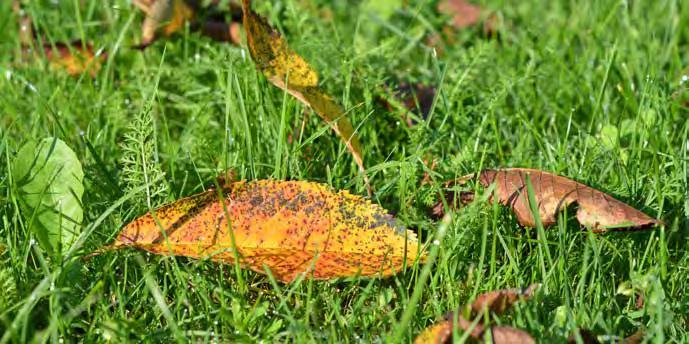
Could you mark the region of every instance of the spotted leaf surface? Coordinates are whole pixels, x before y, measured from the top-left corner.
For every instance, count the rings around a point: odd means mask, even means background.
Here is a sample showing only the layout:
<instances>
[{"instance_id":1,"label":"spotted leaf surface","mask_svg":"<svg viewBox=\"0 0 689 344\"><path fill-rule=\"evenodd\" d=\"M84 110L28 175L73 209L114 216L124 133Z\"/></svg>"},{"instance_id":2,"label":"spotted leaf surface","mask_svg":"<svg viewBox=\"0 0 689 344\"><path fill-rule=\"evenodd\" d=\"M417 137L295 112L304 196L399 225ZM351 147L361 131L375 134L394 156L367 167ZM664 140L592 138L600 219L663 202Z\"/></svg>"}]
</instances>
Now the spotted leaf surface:
<instances>
[{"instance_id":1,"label":"spotted leaf surface","mask_svg":"<svg viewBox=\"0 0 689 344\"><path fill-rule=\"evenodd\" d=\"M347 147L361 171L365 174L365 169L359 140L354 128L345 115L345 110L330 96L318 87L318 74L303 58L289 48L281 35L268 24L266 20L250 9L250 0L243 1L244 25L249 51L258 69L265 75L267 79L277 87L284 90L314 110L321 118L329 123L333 129L344 141Z\"/></svg>"},{"instance_id":2,"label":"spotted leaf surface","mask_svg":"<svg viewBox=\"0 0 689 344\"><path fill-rule=\"evenodd\" d=\"M204 258L234 264L235 253L239 255L240 265L264 274L267 268L279 281L290 282L302 274L315 279L326 279L350 276L389 276L414 263L418 259L423 260L415 234L403 228L383 209L367 200L344 191L334 192L324 185L310 182L263 180L259 181L230 183L222 192L222 202L217 191L212 190L168 204L129 223L118 236L114 247L135 247L159 254Z\"/></svg>"}]
</instances>

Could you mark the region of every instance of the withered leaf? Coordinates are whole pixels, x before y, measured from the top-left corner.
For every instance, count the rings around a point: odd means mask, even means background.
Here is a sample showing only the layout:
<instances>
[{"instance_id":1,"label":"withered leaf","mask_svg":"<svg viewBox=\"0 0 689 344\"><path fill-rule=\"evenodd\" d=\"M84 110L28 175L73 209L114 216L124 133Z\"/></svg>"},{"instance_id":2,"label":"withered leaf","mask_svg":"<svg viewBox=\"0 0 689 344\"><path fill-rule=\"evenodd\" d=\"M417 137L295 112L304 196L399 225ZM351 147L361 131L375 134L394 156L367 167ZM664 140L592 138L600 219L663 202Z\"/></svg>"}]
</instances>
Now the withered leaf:
<instances>
[{"instance_id":1,"label":"withered leaf","mask_svg":"<svg viewBox=\"0 0 689 344\"><path fill-rule=\"evenodd\" d=\"M212 20L207 20L200 23L195 23L195 25L200 25L200 30L202 34L216 41L225 42L231 42L235 44L241 44L241 25L237 22L216 21Z\"/></svg>"},{"instance_id":2,"label":"withered leaf","mask_svg":"<svg viewBox=\"0 0 689 344\"><path fill-rule=\"evenodd\" d=\"M67 44L59 42L52 45L48 43L44 43L42 47L51 69L62 70L73 76L77 76L87 72L93 78L102 67L102 63L107 59L107 54L102 52L98 54L94 51L94 47L90 44L83 44L79 41L74 41Z\"/></svg>"},{"instance_id":3,"label":"withered leaf","mask_svg":"<svg viewBox=\"0 0 689 344\"><path fill-rule=\"evenodd\" d=\"M577 329L575 333L570 334L570 335L567 339L567 344L576 344L580 342L583 344L599 344L600 342L595 334L589 330L583 329Z\"/></svg>"},{"instance_id":4,"label":"withered leaf","mask_svg":"<svg viewBox=\"0 0 689 344\"><path fill-rule=\"evenodd\" d=\"M529 178L534 188L534 195L541 221L544 226L549 226L556 223L558 213L568 206L576 204L578 208L576 214L577 219L582 225L591 229L595 232L602 232L610 230L640 229L663 223L653 218L607 194L571 179L534 169L520 168L510 168L497 170L483 170L477 177L479 183L485 187L495 183L495 195L499 203L509 207L513 210L520 224L527 227L536 227L536 222L533 216L528 198L527 185L527 178ZM470 201L474 196L470 193L459 193L463 201ZM464 176L458 180L457 184L462 184L472 176ZM442 211L442 205L438 204L434 209L434 214ZM449 198L455 197L448 193Z\"/></svg>"},{"instance_id":5,"label":"withered leaf","mask_svg":"<svg viewBox=\"0 0 689 344\"><path fill-rule=\"evenodd\" d=\"M394 218L377 205L345 191L333 192L326 185L302 181L259 180L250 182L240 181L228 184L222 192L226 213L215 189L168 204L131 222L121 231L112 247L135 247L158 254L204 258L234 264L235 246L241 265L257 272L265 273L267 267L279 281L289 282L303 274L318 280L352 276L388 276L400 271L406 266L425 259L425 254L419 254L416 235L397 224Z\"/></svg>"},{"instance_id":6,"label":"withered leaf","mask_svg":"<svg viewBox=\"0 0 689 344\"><path fill-rule=\"evenodd\" d=\"M438 3L437 8L438 12L451 17L451 22L454 27L460 29L475 25L481 21L482 8L477 5L473 4L466 0L444 0Z\"/></svg>"},{"instance_id":7,"label":"withered leaf","mask_svg":"<svg viewBox=\"0 0 689 344\"><path fill-rule=\"evenodd\" d=\"M139 48L144 48L153 43L160 35L165 36L169 36L181 30L184 26L185 22L190 21L195 17L195 11L191 3L184 0L133 0L133 4L142 10L146 15L142 27L142 36Z\"/></svg>"},{"instance_id":8,"label":"withered leaf","mask_svg":"<svg viewBox=\"0 0 689 344\"><path fill-rule=\"evenodd\" d=\"M533 296L534 292L540 287L540 284L533 284L526 288L513 288L494 291L484 293L478 296L470 306L472 314L477 316L485 310L489 311L496 314L502 314L518 301L523 299L527 299Z\"/></svg>"},{"instance_id":9,"label":"withered leaf","mask_svg":"<svg viewBox=\"0 0 689 344\"><path fill-rule=\"evenodd\" d=\"M585 344L598 344L602 342L598 340L598 336L593 332L589 330L585 329L577 329L576 333L572 333L567 339L567 343L570 344L582 343ZM621 344L638 344L643 342L644 337L644 333L642 330L638 330L626 338L622 339ZM576 337L578 332L578 338Z\"/></svg>"},{"instance_id":10,"label":"withered leaf","mask_svg":"<svg viewBox=\"0 0 689 344\"><path fill-rule=\"evenodd\" d=\"M318 86L318 74L303 58L289 48L286 42L280 34L268 24L266 20L250 9L250 0L243 0L244 24L249 51L258 69L265 75L267 79L277 87L286 91L306 105L310 107L324 120L328 122L345 143L362 173L370 193L370 187L365 172L360 143L354 128L346 116L344 109L330 96Z\"/></svg>"},{"instance_id":11,"label":"withered leaf","mask_svg":"<svg viewBox=\"0 0 689 344\"><path fill-rule=\"evenodd\" d=\"M518 301L532 296L540 284L533 284L523 289L514 288L488 292L478 296L473 303L468 304L464 308L470 310L470 317L466 318L462 311L448 313L443 321L424 330L415 340L414 344L434 343L441 344L452 343L453 331L455 327L465 332L470 331L470 337L476 340L483 340L486 332L490 332L493 343L536 343L528 333L521 330L504 326L498 326L488 327L481 318L481 313L485 310L498 314L502 314ZM479 319L474 325L474 319Z\"/></svg>"},{"instance_id":12,"label":"withered leaf","mask_svg":"<svg viewBox=\"0 0 689 344\"><path fill-rule=\"evenodd\" d=\"M13 12L17 19L19 32L18 37L21 48L21 52L18 58L21 61L26 63L40 60L45 57L48 62L50 68L56 70L63 70L73 76L79 76L86 72L92 77L101 69L103 63L107 58L107 54L103 52L95 52L92 44L83 44L79 39L68 43L58 42L52 44L38 38L33 30L32 18L22 9L21 1L15 0L12 7Z\"/></svg>"},{"instance_id":13,"label":"withered leaf","mask_svg":"<svg viewBox=\"0 0 689 344\"><path fill-rule=\"evenodd\" d=\"M405 110L417 112L418 117L425 119L428 117L436 94L436 88L420 83L402 83L389 89L390 96L386 99L382 99L385 106L391 111L401 108ZM414 124L413 119L405 111L404 118L410 128Z\"/></svg>"},{"instance_id":14,"label":"withered leaf","mask_svg":"<svg viewBox=\"0 0 689 344\"><path fill-rule=\"evenodd\" d=\"M510 327L504 326L496 326L491 328L491 332L492 342L495 344L535 344L536 342L529 334L522 330Z\"/></svg>"}]
</instances>

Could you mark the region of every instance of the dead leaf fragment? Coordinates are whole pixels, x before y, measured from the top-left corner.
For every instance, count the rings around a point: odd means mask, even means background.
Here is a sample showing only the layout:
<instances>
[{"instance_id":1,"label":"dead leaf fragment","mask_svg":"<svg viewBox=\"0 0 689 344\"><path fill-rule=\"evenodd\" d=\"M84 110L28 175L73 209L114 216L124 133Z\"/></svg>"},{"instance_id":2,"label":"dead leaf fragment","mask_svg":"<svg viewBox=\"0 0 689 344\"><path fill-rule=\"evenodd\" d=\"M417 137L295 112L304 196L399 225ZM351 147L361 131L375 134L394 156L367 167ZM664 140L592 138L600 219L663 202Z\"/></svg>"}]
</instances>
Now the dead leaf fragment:
<instances>
[{"instance_id":1,"label":"dead leaf fragment","mask_svg":"<svg viewBox=\"0 0 689 344\"><path fill-rule=\"evenodd\" d=\"M391 111L402 108L405 109L404 118L410 128L414 124L413 120L406 111L412 111L417 112L418 117L424 119L428 117L436 95L436 89L434 87L420 83L409 84L411 83L402 83L397 86L389 90L390 96L386 99L382 99L385 106Z\"/></svg>"},{"instance_id":2,"label":"dead leaf fragment","mask_svg":"<svg viewBox=\"0 0 689 344\"><path fill-rule=\"evenodd\" d=\"M142 27L142 33L141 42L138 48L144 48L151 44L161 36L167 37L179 31L184 27L184 23L192 20L195 16L195 11L191 4L183 0L133 0L133 4L142 10L146 15Z\"/></svg>"},{"instance_id":3,"label":"dead leaf fragment","mask_svg":"<svg viewBox=\"0 0 689 344\"><path fill-rule=\"evenodd\" d=\"M534 293L540 286L540 284L533 284L526 288L514 288L488 292L480 295L473 302L470 307L473 315L476 316L480 315L483 311L489 311L495 314L502 314L520 300L524 300L532 297Z\"/></svg>"},{"instance_id":4,"label":"dead leaf fragment","mask_svg":"<svg viewBox=\"0 0 689 344\"><path fill-rule=\"evenodd\" d=\"M265 75L267 79L277 87L289 93L306 105L312 108L322 119L330 124L335 132L342 138L362 173L370 193L370 187L366 175L359 140L354 128L346 116L344 109L330 96L318 87L318 74L303 58L289 48L286 41L282 38L280 34L269 25L266 20L250 9L250 0L243 0L244 26L250 54L258 69Z\"/></svg>"},{"instance_id":5,"label":"dead leaf fragment","mask_svg":"<svg viewBox=\"0 0 689 344\"><path fill-rule=\"evenodd\" d=\"M419 254L416 235L397 224L394 218L377 205L345 191L333 192L325 185L302 181L261 180L250 182L241 181L229 184L223 191L224 203L220 201L216 190L211 190L164 206L131 222L122 230L112 248L131 247L143 249L157 254L204 258L234 264L235 248L241 265L257 272L265 273L267 267L276 279L287 283L304 274L317 280L351 276L390 276L418 260L424 261L425 255Z\"/></svg>"},{"instance_id":6,"label":"dead leaf fragment","mask_svg":"<svg viewBox=\"0 0 689 344\"><path fill-rule=\"evenodd\" d=\"M577 329L575 333L570 334L567 340L567 344L577 344L579 339L582 344L598 344L600 343L596 335L592 331L584 329ZM576 337L578 332L578 338Z\"/></svg>"},{"instance_id":7,"label":"dead leaf fragment","mask_svg":"<svg viewBox=\"0 0 689 344\"><path fill-rule=\"evenodd\" d=\"M93 78L101 68L103 63L107 58L107 54L103 53L96 53L93 46L89 44L82 45L81 41L75 41L67 44L59 42L52 45L48 43L43 43L43 48L46 58L49 62L50 68L58 70L64 70L69 74L73 76L77 76L87 72Z\"/></svg>"},{"instance_id":8,"label":"dead leaf fragment","mask_svg":"<svg viewBox=\"0 0 689 344\"><path fill-rule=\"evenodd\" d=\"M591 229L595 232L602 232L610 230L640 229L663 223L653 218L605 193L565 177L560 176L534 169L520 168L511 168L496 170L483 170L477 177L479 183L485 187L496 183L495 194L499 203L509 207L513 210L520 224L527 227L535 227L536 223L528 200L527 181L529 177L534 189L534 195L541 221L544 226L549 226L556 223L558 213L568 206L576 204L578 208L576 214L577 219L582 225ZM468 193L461 193L461 199L472 199L474 194ZM441 204L434 209L443 209ZM464 176L463 181L471 176Z\"/></svg>"},{"instance_id":9,"label":"dead leaf fragment","mask_svg":"<svg viewBox=\"0 0 689 344\"><path fill-rule=\"evenodd\" d=\"M470 319L466 319L462 311L448 313L443 321L426 329L416 337L414 344L421 344L429 343L438 344L451 343L455 327L469 333L470 337L480 342L489 331L494 344L518 343L530 344L536 342L529 334L521 330L510 327L502 326L487 327L483 322L481 315L484 311L489 311L499 315L503 313L520 300L524 300L532 296L540 284L533 284L526 288L515 288L489 292L479 295L474 302L464 307L471 310Z\"/></svg>"},{"instance_id":10,"label":"dead leaf fragment","mask_svg":"<svg viewBox=\"0 0 689 344\"><path fill-rule=\"evenodd\" d=\"M426 329L414 339L414 344L440 344L451 343L453 330L452 321L443 321Z\"/></svg>"},{"instance_id":11,"label":"dead leaf fragment","mask_svg":"<svg viewBox=\"0 0 689 344\"><path fill-rule=\"evenodd\" d=\"M593 332L589 330L583 329L577 329L576 332L571 334L567 339L567 344L575 344L579 343L588 344L598 344L602 342L598 340L598 336ZM636 332L620 341L615 339L614 342L619 342L622 344L639 344L643 342L644 336L644 332L641 330L636 331ZM579 338L577 338L577 333L578 331Z\"/></svg>"},{"instance_id":12,"label":"dead leaf fragment","mask_svg":"<svg viewBox=\"0 0 689 344\"><path fill-rule=\"evenodd\" d=\"M480 22L482 10L478 5L475 5L465 0L445 0L438 3L437 8L439 13L450 16L452 25L458 29L466 28L474 25Z\"/></svg>"},{"instance_id":13,"label":"dead leaf fragment","mask_svg":"<svg viewBox=\"0 0 689 344\"><path fill-rule=\"evenodd\" d=\"M522 330L510 327L502 326L496 326L491 328L491 336L494 344L535 344L535 341L529 334Z\"/></svg>"},{"instance_id":14,"label":"dead leaf fragment","mask_svg":"<svg viewBox=\"0 0 689 344\"><path fill-rule=\"evenodd\" d=\"M641 330L637 330L637 331L623 340L622 344L638 344L643 343L645 335L645 333Z\"/></svg>"},{"instance_id":15,"label":"dead leaf fragment","mask_svg":"<svg viewBox=\"0 0 689 344\"><path fill-rule=\"evenodd\" d=\"M200 30L201 34L212 39L213 40L223 42L231 42L237 45L241 43L241 25L235 21L230 23L223 21L216 21L208 20L200 24L201 26Z\"/></svg>"}]
</instances>

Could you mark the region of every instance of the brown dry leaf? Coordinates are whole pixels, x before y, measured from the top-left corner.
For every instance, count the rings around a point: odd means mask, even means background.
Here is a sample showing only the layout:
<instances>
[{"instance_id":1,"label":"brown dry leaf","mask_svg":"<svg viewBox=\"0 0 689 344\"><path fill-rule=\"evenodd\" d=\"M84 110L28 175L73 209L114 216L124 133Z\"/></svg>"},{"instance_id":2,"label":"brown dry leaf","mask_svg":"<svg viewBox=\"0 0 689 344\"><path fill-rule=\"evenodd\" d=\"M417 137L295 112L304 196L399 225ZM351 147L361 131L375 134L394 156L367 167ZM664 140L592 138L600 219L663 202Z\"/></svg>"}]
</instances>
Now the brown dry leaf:
<instances>
[{"instance_id":1,"label":"brown dry leaf","mask_svg":"<svg viewBox=\"0 0 689 344\"><path fill-rule=\"evenodd\" d=\"M333 129L343 140L363 175L370 195L370 185L367 178L358 137L343 108L330 96L318 87L318 74L303 58L290 49L281 35L268 24L266 20L250 9L250 0L243 0L244 24L249 51L257 67L266 77L269 81L279 88L286 91L306 105L310 107L324 120L331 124Z\"/></svg>"},{"instance_id":2,"label":"brown dry leaf","mask_svg":"<svg viewBox=\"0 0 689 344\"><path fill-rule=\"evenodd\" d=\"M582 344L596 344L600 343L596 335L591 331L584 329L577 329L575 333L570 334L567 340L567 344L576 344L578 343L577 339L581 340ZM577 333L578 331L579 338L577 338Z\"/></svg>"},{"instance_id":3,"label":"brown dry leaf","mask_svg":"<svg viewBox=\"0 0 689 344\"><path fill-rule=\"evenodd\" d=\"M377 205L345 191L333 192L326 185L302 181L261 180L250 182L241 181L228 184L222 192L224 203L218 200L218 190L212 190L168 204L133 221L124 228L109 248L132 247L143 249L157 254L204 258L234 264L235 248L241 265L257 272L265 273L267 267L279 281L289 282L304 274L315 279L327 279L351 276L388 276L400 271L417 260L424 261L426 256L418 252L418 242L414 233L397 224L394 218Z\"/></svg>"},{"instance_id":4,"label":"brown dry leaf","mask_svg":"<svg viewBox=\"0 0 689 344\"><path fill-rule=\"evenodd\" d=\"M514 211L520 224L527 227L536 227L536 222L531 211L528 199L526 177L530 178L534 191L534 195L541 221L544 226L549 226L556 223L558 213L568 206L576 204L578 208L576 215L579 222L584 226L590 228L595 232L602 232L610 230L641 229L662 224L659 220L652 218L638 210L602 192L568 178L533 169L521 168L511 168L496 170L484 170L478 176L478 181L484 188L494 183L496 184L494 197L497 197L499 203L509 207ZM474 195L470 193L461 193L462 200L470 201ZM434 214L442 211L442 205L438 204L434 209ZM456 184L463 184L470 176L464 176ZM449 195L448 201L455 196Z\"/></svg>"},{"instance_id":5,"label":"brown dry leaf","mask_svg":"<svg viewBox=\"0 0 689 344\"><path fill-rule=\"evenodd\" d=\"M524 300L533 296L535 292L540 286L540 284L533 284L526 288L512 288L489 292L479 295L470 306L473 315L478 316L485 310L497 314L502 314L520 300Z\"/></svg>"},{"instance_id":6,"label":"brown dry leaf","mask_svg":"<svg viewBox=\"0 0 689 344\"><path fill-rule=\"evenodd\" d=\"M20 0L14 0L12 4L12 10L15 16L18 23L18 40L21 46L30 46L34 40L34 34L33 30L32 21L29 15L23 12Z\"/></svg>"},{"instance_id":7,"label":"brown dry leaf","mask_svg":"<svg viewBox=\"0 0 689 344\"><path fill-rule=\"evenodd\" d=\"M599 344L598 336L590 330L582 329L578 329L577 331L579 335L582 344ZM621 342L621 344L639 344L643 342L644 337L644 333L641 329L631 335L625 338ZM567 344L574 344L578 343L576 333L572 333L567 339Z\"/></svg>"},{"instance_id":8,"label":"brown dry leaf","mask_svg":"<svg viewBox=\"0 0 689 344\"><path fill-rule=\"evenodd\" d=\"M49 62L50 67L57 70L64 70L69 74L73 76L77 76L87 72L93 78L102 67L102 63L107 59L107 54L103 53L97 55L92 45L88 44L82 45L80 41L75 41L68 44L58 42L53 46L48 43L44 43L43 47L46 58Z\"/></svg>"},{"instance_id":9,"label":"brown dry leaf","mask_svg":"<svg viewBox=\"0 0 689 344\"><path fill-rule=\"evenodd\" d=\"M89 44L83 44L78 39L69 43L57 42L53 44L46 42L42 42L36 36L33 30L33 26L31 17L21 9L21 1L15 0L12 5L13 14L17 17L19 30L18 37L21 48L18 59L24 63L40 60L45 57L48 62L51 69L58 70L63 70L73 76L79 76L86 72L92 77L101 69L103 63L107 58L107 54L103 53L97 54L94 50L93 46Z\"/></svg>"},{"instance_id":10,"label":"brown dry leaf","mask_svg":"<svg viewBox=\"0 0 689 344\"><path fill-rule=\"evenodd\" d=\"M436 343L436 344L451 343L453 335L453 322L456 318L456 327L465 332L470 331L470 337L476 340L482 341L487 331L490 331L493 343L535 343L532 337L524 331L509 327L501 326L488 327L482 322L481 315L485 310L490 311L498 315L503 313L520 300L525 300L532 296L540 284L533 284L526 288L512 288L489 292L479 295L473 303L466 305L466 308L470 309L470 319L480 319L475 325L472 321L464 317L463 312L451 312L445 316L445 320L424 330L414 341L415 344Z\"/></svg>"},{"instance_id":11,"label":"brown dry leaf","mask_svg":"<svg viewBox=\"0 0 689 344\"><path fill-rule=\"evenodd\" d=\"M493 344L506 344L510 343L517 344L532 344L537 342L525 331L510 327L504 326L496 326L486 329L481 323L477 323L473 328L471 327L473 323L460 316L457 319L457 327L463 331L471 331L470 338L483 343L486 332L490 332ZM414 339L414 344L447 344L452 343L453 331L452 318L430 327L425 330L418 336Z\"/></svg>"},{"instance_id":12,"label":"brown dry leaf","mask_svg":"<svg viewBox=\"0 0 689 344\"><path fill-rule=\"evenodd\" d=\"M627 337L623 340L622 344L638 344L643 343L645 335L643 331L639 330Z\"/></svg>"},{"instance_id":13,"label":"brown dry leaf","mask_svg":"<svg viewBox=\"0 0 689 344\"><path fill-rule=\"evenodd\" d=\"M510 327L502 326L496 326L491 328L491 332L492 342L495 344L535 344L536 342L529 334L522 330Z\"/></svg>"},{"instance_id":14,"label":"brown dry leaf","mask_svg":"<svg viewBox=\"0 0 689 344\"><path fill-rule=\"evenodd\" d=\"M386 99L381 99L389 111L402 108L406 110L403 116L409 127L413 126L414 122L406 111L413 111L417 112L419 117L425 119L427 118L436 95L436 91L435 87L430 86L420 83L411 84L409 83L402 83L388 91L392 94Z\"/></svg>"},{"instance_id":15,"label":"brown dry leaf","mask_svg":"<svg viewBox=\"0 0 689 344\"><path fill-rule=\"evenodd\" d=\"M241 43L241 31L242 29L240 24L236 22L217 21L213 20L208 20L196 25L201 25L200 30L202 34L216 41L225 42L231 42L238 45Z\"/></svg>"},{"instance_id":16,"label":"brown dry leaf","mask_svg":"<svg viewBox=\"0 0 689 344\"><path fill-rule=\"evenodd\" d=\"M475 25L480 22L482 10L478 5L475 5L466 0L445 0L438 3L437 8L438 12L451 17L451 22L454 27L460 29Z\"/></svg>"},{"instance_id":17,"label":"brown dry leaf","mask_svg":"<svg viewBox=\"0 0 689 344\"><path fill-rule=\"evenodd\" d=\"M192 20L195 16L195 11L192 5L184 0L133 0L133 4L142 10L146 15L142 27L142 36L139 48L145 48L151 44L162 35L167 37L179 31L184 27L184 23Z\"/></svg>"}]
</instances>

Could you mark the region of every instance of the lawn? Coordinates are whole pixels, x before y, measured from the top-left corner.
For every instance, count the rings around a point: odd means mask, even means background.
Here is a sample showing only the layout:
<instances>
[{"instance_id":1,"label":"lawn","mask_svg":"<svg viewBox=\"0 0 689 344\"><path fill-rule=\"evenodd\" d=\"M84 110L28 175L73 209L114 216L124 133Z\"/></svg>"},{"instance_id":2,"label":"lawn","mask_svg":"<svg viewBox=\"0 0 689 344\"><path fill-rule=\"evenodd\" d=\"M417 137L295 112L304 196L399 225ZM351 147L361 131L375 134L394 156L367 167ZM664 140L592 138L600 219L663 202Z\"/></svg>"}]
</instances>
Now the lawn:
<instances>
[{"instance_id":1,"label":"lawn","mask_svg":"<svg viewBox=\"0 0 689 344\"><path fill-rule=\"evenodd\" d=\"M320 73L319 85L343 105L359 136L373 194L369 197L364 179L346 146L327 124L295 98L271 84L255 66L245 44L217 42L193 32L191 25L138 51L144 14L127 0L75 1L25 1L23 11L31 16L36 34L49 42L86 41L108 56L93 78L88 72L73 76L39 59L22 59L22 44L11 0L0 5L0 342L359 342L410 342L424 329L485 291L542 284L536 296L490 322L523 329L540 342L563 342L577 329L588 329L609 343L641 330L651 342L689 342L689 52L689 1L480 0L493 31L486 32L482 23L462 29L444 29L447 19L436 12L436 2L391 0L333 1L255 1L253 8L284 34L290 46ZM168 258L129 248L86 257L114 240L124 225L155 207L207 189L229 168L241 179L309 180L366 197L383 207L430 248L432 259L387 278L346 277L325 281L305 279L289 284L228 264L178 257ZM570 210L545 230L520 227L512 211L489 202L487 192L441 221L430 215L442 183L484 168L529 167L563 175L605 192L666 223L647 230L595 234L581 227ZM40 245L11 174L24 143L56 136L74 151L84 170L82 238L65 255L51 255ZM424 84L437 90L428 116L385 104L392 87L401 83ZM434 44L427 38L439 35L446 41Z\"/></svg>"}]
</instances>

